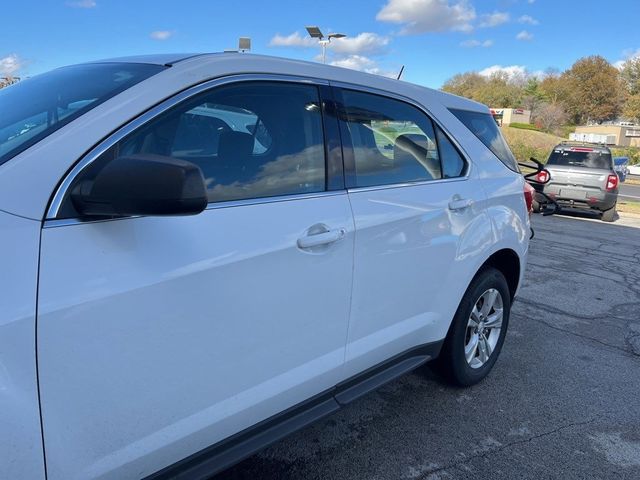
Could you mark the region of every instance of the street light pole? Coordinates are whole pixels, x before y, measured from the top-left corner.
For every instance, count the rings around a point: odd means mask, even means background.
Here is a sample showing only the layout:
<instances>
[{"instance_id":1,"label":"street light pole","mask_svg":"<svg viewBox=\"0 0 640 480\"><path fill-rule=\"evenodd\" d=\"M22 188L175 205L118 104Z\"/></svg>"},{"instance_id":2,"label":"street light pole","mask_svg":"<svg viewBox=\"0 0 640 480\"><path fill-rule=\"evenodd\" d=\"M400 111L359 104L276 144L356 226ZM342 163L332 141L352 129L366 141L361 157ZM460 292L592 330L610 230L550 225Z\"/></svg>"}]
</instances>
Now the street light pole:
<instances>
[{"instance_id":1,"label":"street light pole","mask_svg":"<svg viewBox=\"0 0 640 480\"><path fill-rule=\"evenodd\" d=\"M319 41L320 44L322 49L322 63L325 64L326 64L326 50L327 46L330 42L331 41L327 40L324 39Z\"/></svg>"}]
</instances>

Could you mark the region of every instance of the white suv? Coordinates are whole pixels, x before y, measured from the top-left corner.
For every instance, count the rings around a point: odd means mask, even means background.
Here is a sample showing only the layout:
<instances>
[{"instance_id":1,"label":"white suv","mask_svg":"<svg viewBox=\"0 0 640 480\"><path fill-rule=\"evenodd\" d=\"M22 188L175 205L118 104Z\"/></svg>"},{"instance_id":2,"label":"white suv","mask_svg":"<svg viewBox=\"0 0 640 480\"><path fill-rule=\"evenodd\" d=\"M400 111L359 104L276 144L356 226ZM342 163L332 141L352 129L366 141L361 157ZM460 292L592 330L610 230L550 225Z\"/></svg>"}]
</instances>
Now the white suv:
<instances>
[{"instance_id":1,"label":"white suv","mask_svg":"<svg viewBox=\"0 0 640 480\"><path fill-rule=\"evenodd\" d=\"M505 336L511 304L523 277L530 229L524 181L486 106L404 82L324 65L242 54L130 57L62 68L0 90L0 426L0 479L61 479L206 478L290 432L336 410L374 388L432 359L443 376L463 386L483 379L495 363Z\"/></svg>"}]
</instances>

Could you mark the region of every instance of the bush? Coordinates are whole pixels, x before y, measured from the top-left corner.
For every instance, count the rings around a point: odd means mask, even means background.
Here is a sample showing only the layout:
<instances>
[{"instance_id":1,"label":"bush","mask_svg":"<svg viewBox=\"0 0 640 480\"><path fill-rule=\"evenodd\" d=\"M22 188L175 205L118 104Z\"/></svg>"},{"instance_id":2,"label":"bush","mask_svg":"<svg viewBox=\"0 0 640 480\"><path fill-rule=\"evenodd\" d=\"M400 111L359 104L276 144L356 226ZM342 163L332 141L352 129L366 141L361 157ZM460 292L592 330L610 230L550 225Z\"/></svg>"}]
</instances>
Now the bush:
<instances>
[{"instance_id":1,"label":"bush","mask_svg":"<svg viewBox=\"0 0 640 480\"><path fill-rule=\"evenodd\" d=\"M565 138L569 138L570 134L575 132L576 126L577 125L573 125L569 124L570 125L566 125L559 127L555 133L559 136Z\"/></svg>"},{"instance_id":2,"label":"bush","mask_svg":"<svg viewBox=\"0 0 640 480\"><path fill-rule=\"evenodd\" d=\"M540 131L540 129L536 126L532 124L518 123L512 123L507 126L514 128L529 130Z\"/></svg>"},{"instance_id":3,"label":"bush","mask_svg":"<svg viewBox=\"0 0 640 480\"><path fill-rule=\"evenodd\" d=\"M611 148L612 155L615 157L629 157L629 165L633 165L640 164L640 147L617 147L615 148Z\"/></svg>"}]
</instances>

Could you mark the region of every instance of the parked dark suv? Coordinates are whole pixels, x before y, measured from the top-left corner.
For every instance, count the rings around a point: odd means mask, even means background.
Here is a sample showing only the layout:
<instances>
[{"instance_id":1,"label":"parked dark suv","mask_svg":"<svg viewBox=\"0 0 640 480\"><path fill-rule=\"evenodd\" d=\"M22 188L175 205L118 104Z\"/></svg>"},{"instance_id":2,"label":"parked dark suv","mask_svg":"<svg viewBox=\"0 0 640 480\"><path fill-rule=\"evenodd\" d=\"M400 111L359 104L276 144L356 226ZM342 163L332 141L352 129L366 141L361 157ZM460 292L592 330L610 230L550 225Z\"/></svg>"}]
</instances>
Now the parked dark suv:
<instances>
[{"instance_id":1,"label":"parked dark suv","mask_svg":"<svg viewBox=\"0 0 640 480\"><path fill-rule=\"evenodd\" d=\"M546 176L551 175L547 183L536 186L537 192L543 192L556 201L563 208L587 209L601 212L603 221L615 221L619 179L615 171L611 152L606 146L577 143L563 143L556 146L551 153L546 165L546 169L549 173L542 171L538 176L538 181L543 182L547 180ZM544 208L546 200L542 195L537 195L533 206L536 211Z\"/></svg>"}]
</instances>

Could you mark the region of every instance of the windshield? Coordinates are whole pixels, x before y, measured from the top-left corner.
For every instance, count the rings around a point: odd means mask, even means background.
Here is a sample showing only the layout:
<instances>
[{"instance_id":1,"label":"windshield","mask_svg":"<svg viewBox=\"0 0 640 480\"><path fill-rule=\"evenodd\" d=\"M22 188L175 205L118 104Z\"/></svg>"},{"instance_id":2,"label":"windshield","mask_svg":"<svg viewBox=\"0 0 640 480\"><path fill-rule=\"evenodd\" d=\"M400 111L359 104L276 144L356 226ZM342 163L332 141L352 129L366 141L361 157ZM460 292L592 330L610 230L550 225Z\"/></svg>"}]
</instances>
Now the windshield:
<instances>
[{"instance_id":1,"label":"windshield","mask_svg":"<svg viewBox=\"0 0 640 480\"><path fill-rule=\"evenodd\" d=\"M11 158L76 118L112 97L167 67L145 64L113 63L87 64L64 67L20 82L0 90L0 165Z\"/></svg>"},{"instance_id":2,"label":"windshield","mask_svg":"<svg viewBox=\"0 0 640 480\"><path fill-rule=\"evenodd\" d=\"M571 151L555 150L552 153L547 163L550 165L558 165L602 169L612 169L612 158L610 153L594 151L587 152L585 151Z\"/></svg>"}]
</instances>

